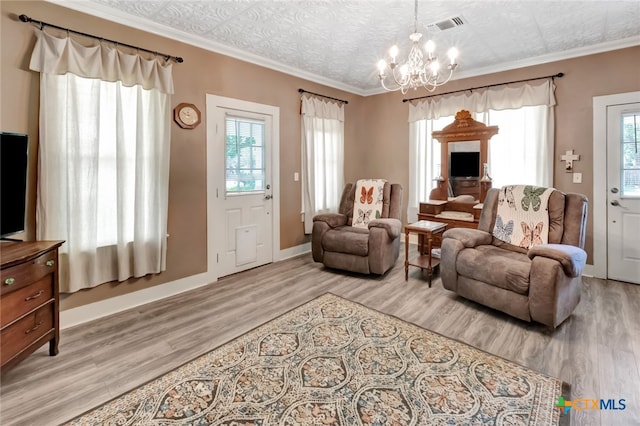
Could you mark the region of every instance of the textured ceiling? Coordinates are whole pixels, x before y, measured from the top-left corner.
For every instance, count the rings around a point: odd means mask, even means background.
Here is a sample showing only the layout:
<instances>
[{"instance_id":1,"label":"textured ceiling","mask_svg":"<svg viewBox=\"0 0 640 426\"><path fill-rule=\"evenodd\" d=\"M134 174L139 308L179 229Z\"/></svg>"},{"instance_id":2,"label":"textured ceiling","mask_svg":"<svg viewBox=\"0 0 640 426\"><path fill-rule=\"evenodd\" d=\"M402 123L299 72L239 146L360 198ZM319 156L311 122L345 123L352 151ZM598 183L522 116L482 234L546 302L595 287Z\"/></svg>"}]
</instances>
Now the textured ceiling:
<instances>
[{"instance_id":1,"label":"textured ceiling","mask_svg":"<svg viewBox=\"0 0 640 426\"><path fill-rule=\"evenodd\" d=\"M381 92L376 75L376 64L386 53L392 44L399 44L401 58L405 57L409 44L408 36L413 30L414 3L410 0L240 1L155 1L91 0L87 2L55 2L63 5L175 38L213 50L363 95ZM419 1L418 30L436 42L443 58L448 47L455 45L460 51L458 77L465 77L640 44L640 1L423 1ZM442 31L432 24L454 16L462 17L463 25ZM177 55L181 52L166 52Z\"/></svg>"}]
</instances>

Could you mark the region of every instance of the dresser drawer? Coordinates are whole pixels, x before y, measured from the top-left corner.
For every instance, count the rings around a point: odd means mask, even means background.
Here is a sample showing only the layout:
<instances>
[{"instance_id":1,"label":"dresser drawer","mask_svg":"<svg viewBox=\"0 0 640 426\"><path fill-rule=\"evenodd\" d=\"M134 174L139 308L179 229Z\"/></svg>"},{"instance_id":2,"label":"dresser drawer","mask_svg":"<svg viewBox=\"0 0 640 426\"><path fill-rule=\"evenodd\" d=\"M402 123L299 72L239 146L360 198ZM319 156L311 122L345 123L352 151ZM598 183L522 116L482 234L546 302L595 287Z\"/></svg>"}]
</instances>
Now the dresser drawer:
<instances>
[{"instance_id":1,"label":"dresser drawer","mask_svg":"<svg viewBox=\"0 0 640 426\"><path fill-rule=\"evenodd\" d=\"M456 196L463 195L471 195L477 197L475 198L479 198L480 192L478 188L462 187L461 187L459 188L454 189L454 192Z\"/></svg>"},{"instance_id":2,"label":"dresser drawer","mask_svg":"<svg viewBox=\"0 0 640 426\"><path fill-rule=\"evenodd\" d=\"M472 180L461 180L455 181L454 185L460 188L475 188L479 187L479 183L478 180L474 179Z\"/></svg>"},{"instance_id":3,"label":"dresser drawer","mask_svg":"<svg viewBox=\"0 0 640 426\"><path fill-rule=\"evenodd\" d=\"M16 355L43 336L53 330L53 303L48 303L40 308L36 311L24 317L15 323L7 327L1 331L0 338L2 345L0 349L0 362L4 364Z\"/></svg>"},{"instance_id":4,"label":"dresser drawer","mask_svg":"<svg viewBox=\"0 0 640 426\"><path fill-rule=\"evenodd\" d=\"M28 262L8 268L4 269L0 271L0 294L5 294L16 290L22 287L26 286L55 271L57 267L57 251L55 250L46 253Z\"/></svg>"},{"instance_id":5,"label":"dresser drawer","mask_svg":"<svg viewBox=\"0 0 640 426\"><path fill-rule=\"evenodd\" d=\"M2 299L2 308L0 311L0 326L3 327L18 318L50 300L54 297L53 290L53 280L51 275L47 275L31 285L22 287L5 295Z\"/></svg>"}]
</instances>

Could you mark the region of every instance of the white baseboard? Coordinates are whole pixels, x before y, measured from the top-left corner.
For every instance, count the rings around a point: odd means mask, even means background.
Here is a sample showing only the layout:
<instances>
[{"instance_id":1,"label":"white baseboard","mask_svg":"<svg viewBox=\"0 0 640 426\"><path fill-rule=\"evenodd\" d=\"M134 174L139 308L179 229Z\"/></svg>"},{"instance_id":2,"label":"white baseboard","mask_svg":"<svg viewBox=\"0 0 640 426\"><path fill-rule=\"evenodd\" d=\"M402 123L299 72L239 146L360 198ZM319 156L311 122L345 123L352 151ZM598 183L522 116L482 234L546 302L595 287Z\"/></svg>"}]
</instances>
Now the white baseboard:
<instances>
[{"instance_id":1,"label":"white baseboard","mask_svg":"<svg viewBox=\"0 0 640 426\"><path fill-rule=\"evenodd\" d=\"M594 277L595 272L594 265L588 264L586 264L583 270L583 276L592 277Z\"/></svg>"},{"instance_id":2,"label":"white baseboard","mask_svg":"<svg viewBox=\"0 0 640 426\"><path fill-rule=\"evenodd\" d=\"M295 257L302 254L309 253L311 250L311 244L312 243L308 242L303 244L282 250L281 249L277 255L278 256L274 256L274 261L280 261Z\"/></svg>"},{"instance_id":3,"label":"white baseboard","mask_svg":"<svg viewBox=\"0 0 640 426\"><path fill-rule=\"evenodd\" d=\"M130 293L66 310L60 312L60 328L63 329L71 327L110 315L158 300L206 285L217 281L217 277L213 276L207 272L187 277Z\"/></svg>"},{"instance_id":4,"label":"white baseboard","mask_svg":"<svg viewBox=\"0 0 640 426\"><path fill-rule=\"evenodd\" d=\"M205 272L134 292L62 311L60 313L60 328L64 329L97 319L168 297L206 285L216 282L217 278L215 272ZM312 244L306 243L279 251L274 257L274 261L280 261L306 253L310 252Z\"/></svg>"}]
</instances>

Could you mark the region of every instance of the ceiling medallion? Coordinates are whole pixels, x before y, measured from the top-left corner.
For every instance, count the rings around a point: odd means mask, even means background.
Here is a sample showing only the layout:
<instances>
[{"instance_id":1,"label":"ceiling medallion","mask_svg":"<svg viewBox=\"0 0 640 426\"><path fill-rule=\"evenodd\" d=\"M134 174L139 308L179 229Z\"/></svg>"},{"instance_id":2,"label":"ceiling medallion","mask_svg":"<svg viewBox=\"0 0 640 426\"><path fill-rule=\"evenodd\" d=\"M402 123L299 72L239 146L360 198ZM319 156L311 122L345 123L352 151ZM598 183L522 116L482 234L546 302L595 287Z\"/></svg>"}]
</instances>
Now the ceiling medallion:
<instances>
[{"instance_id":1,"label":"ceiling medallion","mask_svg":"<svg viewBox=\"0 0 640 426\"><path fill-rule=\"evenodd\" d=\"M389 49L390 61L382 59L378 62L378 77L384 90L395 91L399 90L405 95L409 89L415 89L423 87L430 92L434 91L437 87L443 85L449 81L458 65L456 61L459 52L454 46L448 50L449 64L446 68L448 72L441 73L441 66L435 53L435 43L429 39L424 46L426 54L422 50L419 44L422 34L418 32L418 1L415 0L414 19L414 32L409 37L412 43L408 58L403 62L397 62L398 50L396 44ZM391 86L387 85L387 69L389 69L392 82Z\"/></svg>"}]
</instances>

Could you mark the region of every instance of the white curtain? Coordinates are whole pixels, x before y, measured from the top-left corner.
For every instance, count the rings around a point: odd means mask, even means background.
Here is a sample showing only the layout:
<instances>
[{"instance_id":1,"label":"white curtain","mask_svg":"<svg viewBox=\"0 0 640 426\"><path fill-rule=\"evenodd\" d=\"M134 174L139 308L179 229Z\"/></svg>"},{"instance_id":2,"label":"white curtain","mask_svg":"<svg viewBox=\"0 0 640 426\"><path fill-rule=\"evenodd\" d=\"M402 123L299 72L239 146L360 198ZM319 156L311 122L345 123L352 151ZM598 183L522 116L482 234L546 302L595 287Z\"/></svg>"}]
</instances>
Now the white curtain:
<instances>
[{"instance_id":1,"label":"white curtain","mask_svg":"<svg viewBox=\"0 0 640 426\"><path fill-rule=\"evenodd\" d=\"M511 184L530 184L547 187L553 186L553 152L554 148L553 137L553 122L554 116L551 108L541 104L541 106L527 106L519 109L498 111L491 110L481 115L482 121L488 125L499 125L499 133L491 138L489 142L489 165L493 188Z\"/></svg>"},{"instance_id":2,"label":"white curtain","mask_svg":"<svg viewBox=\"0 0 640 426\"><path fill-rule=\"evenodd\" d=\"M310 235L313 225L313 216L320 213L329 212L337 212L344 183L344 105L340 103L327 102L314 97L302 96L302 121L302 209L305 233Z\"/></svg>"},{"instance_id":3,"label":"white curtain","mask_svg":"<svg viewBox=\"0 0 640 426\"><path fill-rule=\"evenodd\" d=\"M84 47L69 38L58 39L40 30L29 67L40 73L40 128L36 238L47 240L66 240L60 251L60 280L62 292L72 292L115 280L120 281L162 271L166 269L166 249L172 80L170 64L163 64L158 60L146 60L137 55L128 55L105 46Z\"/></svg>"},{"instance_id":4,"label":"white curtain","mask_svg":"<svg viewBox=\"0 0 640 426\"><path fill-rule=\"evenodd\" d=\"M527 106L543 105L551 108L556 105L554 92L555 86L549 78L541 83L537 82L527 83L516 87L502 86L490 88L482 91L465 92L444 96L429 98L415 104L410 104L409 117L409 122L425 119L437 119L443 116L453 116L460 110L464 109L474 113L486 112L492 110L518 109Z\"/></svg>"},{"instance_id":5,"label":"white curtain","mask_svg":"<svg viewBox=\"0 0 640 426\"><path fill-rule=\"evenodd\" d=\"M541 83L535 82L514 87L497 87L484 90L430 98L409 106L410 140L410 176L408 214L408 220L416 219L419 202L427 199L432 188L437 166L440 161L439 144L430 137L432 131L441 129L452 122L456 112L464 108L474 113L475 119L489 125L499 125L499 133L489 141L489 167L494 187L517 183L552 186L553 178L554 125L555 87L552 80L546 80Z\"/></svg>"},{"instance_id":6,"label":"white curtain","mask_svg":"<svg viewBox=\"0 0 640 426\"><path fill-rule=\"evenodd\" d=\"M419 203L429 199L429 195L431 191L435 186L435 179L439 176L440 172L439 164L441 156L441 144L433 140L431 135L434 130L439 130L452 121L452 117L442 117L437 120L420 120L410 123L409 166L409 176L410 182L408 194L408 207L407 218L409 223L417 222L418 218Z\"/></svg>"}]
</instances>

